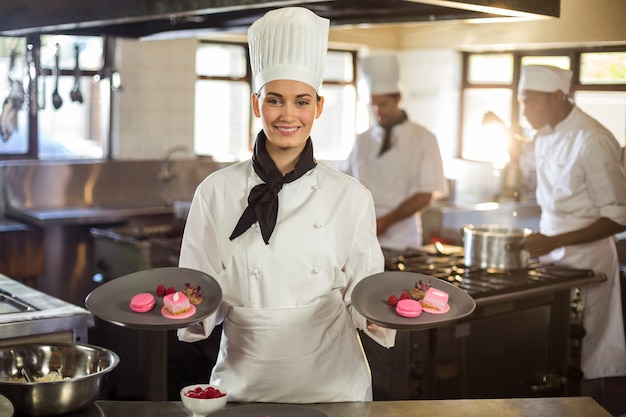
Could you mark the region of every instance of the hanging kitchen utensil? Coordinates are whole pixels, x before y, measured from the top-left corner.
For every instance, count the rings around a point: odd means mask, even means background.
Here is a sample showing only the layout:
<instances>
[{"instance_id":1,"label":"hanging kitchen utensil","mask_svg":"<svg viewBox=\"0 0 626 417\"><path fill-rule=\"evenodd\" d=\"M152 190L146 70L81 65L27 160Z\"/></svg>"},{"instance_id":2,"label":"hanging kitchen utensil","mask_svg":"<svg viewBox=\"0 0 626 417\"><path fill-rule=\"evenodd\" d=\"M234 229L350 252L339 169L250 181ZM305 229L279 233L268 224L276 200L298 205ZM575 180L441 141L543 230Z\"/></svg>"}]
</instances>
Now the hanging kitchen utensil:
<instances>
[{"instance_id":1,"label":"hanging kitchen utensil","mask_svg":"<svg viewBox=\"0 0 626 417\"><path fill-rule=\"evenodd\" d=\"M57 42L56 46L55 57L55 65L53 70L54 72L53 74L55 78L55 87L52 95L52 99L53 105L55 109L59 109L62 105L63 101L58 91L59 71L60 50L60 46Z\"/></svg>"},{"instance_id":2,"label":"hanging kitchen utensil","mask_svg":"<svg viewBox=\"0 0 626 417\"><path fill-rule=\"evenodd\" d=\"M11 136L17 129L17 113L22 107L25 100L24 90L22 81L14 76L15 60L17 56L17 52L15 48L11 52L9 69L8 73L9 93L3 104L0 116L0 131L3 142L7 142Z\"/></svg>"},{"instance_id":3,"label":"hanging kitchen utensil","mask_svg":"<svg viewBox=\"0 0 626 417\"><path fill-rule=\"evenodd\" d=\"M81 74L79 64L79 47L77 43L75 46L75 57L74 80L74 84L73 88L70 93L70 97L73 102L83 103L83 98L82 94L80 90L80 76Z\"/></svg>"},{"instance_id":4,"label":"hanging kitchen utensil","mask_svg":"<svg viewBox=\"0 0 626 417\"><path fill-rule=\"evenodd\" d=\"M32 44L28 44L27 49L25 56L25 63L27 74L28 88L27 86L28 96L28 102L27 107L29 111L32 116L36 115L38 110L38 102L37 98L38 92L38 73L37 66L34 59L34 49Z\"/></svg>"}]
</instances>

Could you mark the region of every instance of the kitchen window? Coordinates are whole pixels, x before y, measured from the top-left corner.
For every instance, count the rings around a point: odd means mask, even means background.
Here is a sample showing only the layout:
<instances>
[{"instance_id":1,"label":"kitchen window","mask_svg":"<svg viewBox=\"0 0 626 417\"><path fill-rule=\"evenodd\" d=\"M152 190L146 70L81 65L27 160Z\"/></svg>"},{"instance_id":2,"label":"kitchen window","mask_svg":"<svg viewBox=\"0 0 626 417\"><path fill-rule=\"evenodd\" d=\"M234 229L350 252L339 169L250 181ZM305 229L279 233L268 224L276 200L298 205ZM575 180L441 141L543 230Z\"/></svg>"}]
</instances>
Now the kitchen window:
<instances>
[{"instance_id":1,"label":"kitchen window","mask_svg":"<svg viewBox=\"0 0 626 417\"><path fill-rule=\"evenodd\" d=\"M553 65L573 72L572 92L574 100L579 107L597 119L613 133L623 148L626 145L626 46L602 48L492 52L479 53L467 52L463 54L464 60L461 109L461 158L470 160L490 162L496 167L503 167L509 159L506 149L506 133L499 131L483 121L483 116L491 110L509 126L521 129L525 136L531 137L534 133L522 115L522 109L517 100L517 87L522 66L533 64Z\"/></svg>"},{"instance_id":2,"label":"kitchen window","mask_svg":"<svg viewBox=\"0 0 626 417\"><path fill-rule=\"evenodd\" d=\"M93 36L43 35L24 38L0 38L0 91L4 94L3 99L19 92L23 95L23 100L13 115L5 111L3 121L6 131L0 146L0 159L39 159L43 160L76 159L101 159L107 155L109 144L110 92L114 73L107 73L105 60L107 43L105 38Z\"/></svg>"},{"instance_id":3,"label":"kitchen window","mask_svg":"<svg viewBox=\"0 0 626 417\"><path fill-rule=\"evenodd\" d=\"M246 44L200 41L196 54L196 69L194 150L197 155L209 155L220 161L235 161L249 158L256 135L261 129L261 121L252 115L250 99L252 91L252 78ZM357 102L355 75L355 52L332 50L328 52L322 93L325 97L325 106L322 117L317 120L312 132L317 158L327 160L343 160L350 151L354 138Z\"/></svg>"}]
</instances>

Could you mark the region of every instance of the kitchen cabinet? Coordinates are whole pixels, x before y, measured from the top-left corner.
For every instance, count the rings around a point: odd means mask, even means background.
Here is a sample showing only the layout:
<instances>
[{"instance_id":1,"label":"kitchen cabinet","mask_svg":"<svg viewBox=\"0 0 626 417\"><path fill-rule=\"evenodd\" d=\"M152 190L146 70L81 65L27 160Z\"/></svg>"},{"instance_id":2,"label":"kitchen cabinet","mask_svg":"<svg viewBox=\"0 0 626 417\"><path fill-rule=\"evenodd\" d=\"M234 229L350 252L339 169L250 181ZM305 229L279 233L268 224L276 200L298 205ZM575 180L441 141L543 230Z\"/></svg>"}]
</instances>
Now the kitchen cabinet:
<instances>
[{"instance_id":1,"label":"kitchen cabinet","mask_svg":"<svg viewBox=\"0 0 626 417\"><path fill-rule=\"evenodd\" d=\"M37 277L42 276L45 270L44 263L44 248L42 231L38 228L13 220L4 218L0 218L0 273L22 280L32 286L36 286Z\"/></svg>"}]
</instances>

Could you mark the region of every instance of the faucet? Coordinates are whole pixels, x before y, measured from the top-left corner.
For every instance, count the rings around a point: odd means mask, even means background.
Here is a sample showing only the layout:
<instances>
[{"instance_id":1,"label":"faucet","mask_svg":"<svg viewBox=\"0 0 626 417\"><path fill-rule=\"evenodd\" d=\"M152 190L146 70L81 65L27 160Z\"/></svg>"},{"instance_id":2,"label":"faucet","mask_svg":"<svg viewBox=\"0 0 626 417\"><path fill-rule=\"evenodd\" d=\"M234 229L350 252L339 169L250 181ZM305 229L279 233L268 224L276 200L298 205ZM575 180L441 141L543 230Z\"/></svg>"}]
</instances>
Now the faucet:
<instances>
[{"instance_id":1,"label":"faucet","mask_svg":"<svg viewBox=\"0 0 626 417\"><path fill-rule=\"evenodd\" d=\"M178 145L170 148L166 151L162 160L161 161L160 170L157 174L158 181L170 181L176 178L176 174L171 172L169 166L169 162L172 156L176 153L180 152L184 152L187 154L191 154L189 148L185 145Z\"/></svg>"}]
</instances>

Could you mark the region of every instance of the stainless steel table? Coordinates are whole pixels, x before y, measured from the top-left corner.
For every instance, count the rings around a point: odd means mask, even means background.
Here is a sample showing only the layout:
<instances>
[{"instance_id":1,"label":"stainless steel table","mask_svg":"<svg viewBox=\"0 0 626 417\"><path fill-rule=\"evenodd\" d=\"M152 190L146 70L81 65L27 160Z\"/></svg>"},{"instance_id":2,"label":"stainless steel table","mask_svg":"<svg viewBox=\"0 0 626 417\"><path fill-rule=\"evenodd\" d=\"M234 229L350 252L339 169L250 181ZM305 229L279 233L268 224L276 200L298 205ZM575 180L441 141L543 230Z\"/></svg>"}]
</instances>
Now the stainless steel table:
<instances>
[{"instance_id":1,"label":"stainless steel table","mask_svg":"<svg viewBox=\"0 0 626 417\"><path fill-rule=\"evenodd\" d=\"M612 416L590 397L552 397L548 398L514 399L456 400L391 401L353 403L331 403L306 405L324 412L330 417L410 417L414 416L437 417L562 417L610 417ZM71 414L71 417L84 417L97 416L104 417L123 416L146 417L150 416L175 417L191 416L193 414L185 409L180 401L162 402L110 401L97 401L95 404L79 413ZM239 404L228 404L227 407L235 407Z\"/></svg>"}]
</instances>

